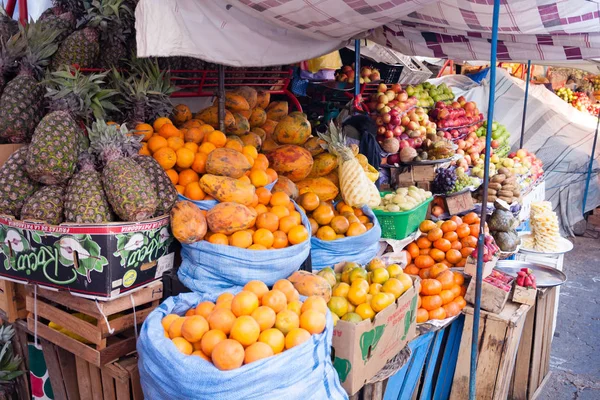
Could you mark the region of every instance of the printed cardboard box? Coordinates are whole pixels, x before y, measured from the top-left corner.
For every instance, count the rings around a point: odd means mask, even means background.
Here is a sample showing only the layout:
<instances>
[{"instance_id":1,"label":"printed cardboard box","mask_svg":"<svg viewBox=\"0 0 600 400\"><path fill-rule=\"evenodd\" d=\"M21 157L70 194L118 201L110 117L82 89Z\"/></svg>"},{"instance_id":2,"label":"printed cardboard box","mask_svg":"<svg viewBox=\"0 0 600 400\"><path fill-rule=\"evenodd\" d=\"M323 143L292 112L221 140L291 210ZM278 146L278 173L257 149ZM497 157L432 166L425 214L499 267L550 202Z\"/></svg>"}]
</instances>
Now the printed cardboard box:
<instances>
[{"instance_id":1,"label":"printed cardboard box","mask_svg":"<svg viewBox=\"0 0 600 400\"><path fill-rule=\"evenodd\" d=\"M171 234L168 215L141 222L121 222L93 225L62 224L57 226L43 223L22 221L3 215L0 218L0 278L25 283L34 283L47 288L67 290L75 295L102 300L109 300L130 292L162 277L163 273L173 268L175 241Z\"/></svg>"},{"instance_id":2,"label":"printed cardboard box","mask_svg":"<svg viewBox=\"0 0 600 400\"><path fill-rule=\"evenodd\" d=\"M415 336L416 328L416 313L420 281L419 277L413 278L414 285L392 304L377 314L373 321L365 320L357 324L339 320L334 329L332 342L334 350L334 366L337 371L343 387L349 395L353 395L364 386L366 382L378 373L388 361L398 354Z\"/></svg>"}]
</instances>

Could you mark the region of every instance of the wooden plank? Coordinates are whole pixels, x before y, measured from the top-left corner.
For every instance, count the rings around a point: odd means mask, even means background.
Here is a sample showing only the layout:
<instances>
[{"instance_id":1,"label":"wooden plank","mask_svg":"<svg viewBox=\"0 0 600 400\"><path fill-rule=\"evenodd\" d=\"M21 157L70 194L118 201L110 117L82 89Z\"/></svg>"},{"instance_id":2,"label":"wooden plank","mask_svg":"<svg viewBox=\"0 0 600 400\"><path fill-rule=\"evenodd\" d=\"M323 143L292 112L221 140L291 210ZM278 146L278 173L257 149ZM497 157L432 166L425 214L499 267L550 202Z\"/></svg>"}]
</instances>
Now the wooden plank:
<instances>
[{"instance_id":1,"label":"wooden plank","mask_svg":"<svg viewBox=\"0 0 600 400\"><path fill-rule=\"evenodd\" d=\"M17 318L18 313L15 296L14 282L5 281L4 292L4 297L6 302L5 306L7 306L5 310L8 318L8 322L13 323Z\"/></svg>"},{"instance_id":2,"label":"wooden plank","mask_svg":"<svg viewBox=\"0 0 600 400\"><path fill-rule=\"evenodd\" d=\"M53 345L58 356L62 376L67 394L69 400L80 400L75 357L75 355L57 346Z\"/></svg>"},{"instance_id":3,"label":"wooden plank","mask_svg":"<svg viewBox=\"0 0 600 400\"><path fill-rule=\"evenodd\" d=\"M383 383L384 382L380 381L373 384L373 388L372 399L375 400L382 400L384 391L383 388Z\"/></svg>"},{"instance_id":4,"label":"wooden plank","mask_svg":"<svg viewBox=\"0 0 600 400\"><path fill-rule=\"evenodd\" d=\"M516 325L513 327L509 327L507 338L508 343L503 352L501 362L499 368L500 373L497 379L495 398L499 400L503 400L507 398L509 392L511 379L515 364L517 352L522 335L523 329L527 315L527 314L521 316L520 320L516 321Z\"/></svg>"},{"instance_id":5,"label":"wooden plank","mask_svg":"<svg viewBox=\"0 0 600 400\"><path fill-rule=\"evenodd\" d=\"M503 373L498 368L506 345L507 335L507 326L506 322L496 321L488 318L484 318L480 328L483 332L482 340L479 344L479 353L477 359L477 386L476 397L479 399L495 399L496 384L499 373Z\"/></svg>"},{"instance_id":6,"label":"wooden plank","mask_svg":"<svg viewBox=\"0 0 600 400\"><path fill-rule=\"evenodd\" d=\"M471 346L473 323L472 307L469 314L468 310L465 314L465 319L462 337L459 349L455 373L450 394L450 400L464 400L469 398L470 357L471 353ZM479 338L479 342L481 345L481 338L483 334L484 328L480 321Z\"/></svg>"},{"instance_id":7,"label":"wooden plank","mask_svg":"<svg viewBox=\"0 0 600 400\"><path fill-rule=\"evenodd\" d=\"M540 301L538 305L535 309L534 336L534 340L532 348L532 354L531 359L532 365L530 373L529 386L529 393L533 393L543 379L543 377L540 377L541 373L541 366L540 361L542 358L542 342L543 328L544 312L546 303L545 299Z\"/></svg>"},{"instance_id":8,"label":"wooden plank","mask_svg":"<svg viewBox=\"0 0 600 400\"><path fill-rule=\"evenodd\" d=\"M40 340L40 341L50 380L55 398L60 399L70 400L65 389L63 377L61 375L61 370L57 355L54 349L55 348L53 344L43 339Z\"/></svg>"},{"instance_id":9,"label":"wooden plank","mask_svg":"<svg viewBox=\"0 0 600 400\"><path fill-rule=\"evenodd\" d=\"M107 327L103 321L102 327L101 334L104 338L114 335L116 333L121 332L134 326L134 320L138 325L142 324L147 317L155 308L151 307L135 312L135 318L133 313L122 316L109 321L110 328L114 330L113 334L109 333L108 326Z\"/></svg>"},{"instance_id":10,"label":"wooden plank","mask_svg":"<svg viewBox=\"0 0 600 400\"><path fill-rule=\"evenodd\" d=\"M80 357L76 357L75 359L77 371L77 375L79 386L79 392L81 400L94 400L92 393L92 387L89 368L89 363Z\"/></svg>"},{"instance_id":11,"label":"wooden plank","mask_svg":"<svg viewBox=\"0 0 600 400\"><path fill-rule=\"evenodd\" d=\"M162 283L160 280L153 282L145 288L138 290L131 294L123 296L111 301L103 302L98 302L98 304L105 315L112 315L122 311L127 310L132 308L132 302L130 297L132 297L136 306L139 306L162 298L163 292Z\"/></svg>"},{"instance_id":12,"label":"wooden plank","mask_svg":"<svg viewBox=\"0 0 600 400\"><path fill-rule=\"evenodd\" d=\"M100 368L88 363L88 365L92 390L92 395L94 400L102 400L104 399L102 387L101 374Z\"/></svg>"},{"instance_id":13,"label":"wooden plank","mask_svg":"<svg viewBox=\"0 0 600 400\"><path fill-rule=\"evenodd\" d=\"M541 378L545 379L545 377L549 371L550 358L553 330L552 331L553 325L556 296L556 288L551 288L546 294L546 303L543 333L542 359L540 364L541 368ZM542 382L540 381L538 387Z\"/></svg>"},{"instance_id":14,"label":"wooden plank","mask_svg":"<svg viewBox=\"0 0 600 400\"><path fill-rule=\"evenodd\" d=\"M514 400L528 400L528 387L531 359L531 348L533 343L534 337L535 308L533 307L528 313L524 324L521 341L517 353L511 386L510 398Z\"/></svg>"},{"instance_id":15,"label":"wooden plank","mask_svg":"<svg viewBox=\"0 0 600 400\"><path fill-rule=\"evenodd\" d=\"M67 312L66 312L37 299L37 316L53 322L57 324L71 332L75 333L92 342L97 344L102 341L102 335L95 325L81 319ZM34 317L35 305L36 301L31 297L28 296L26 300L27 309Z\"/></svg>"},{"instance_id":16,"label":"wooden plank","mask_svg":"<svg viewBox=\"0 0 600 400\"><path fill-rule=\"evenodd\" d=\"M94 301L87 299L76 297L65 291L54 291L38 287L37 292L38 298L41 297L69 307L70 309L94 316L96 318L101 317ZM28 297L33 297L33 290L29 289Z\"/></svg>"},{"instance_id":17,"label":"wooden plank","mask_svg":"<svg viewBox=\"0 0 600 400\"><path fill-rule=\"evenodd\" d=\"M99 365L104 365L136 350L136 338L134 336L126 338L120 338L114 343L109 344L107 348L100 352Z\"/></svg>"},{"instance_id":18,"label":"wooden plank","mask_svg":"<svg viewBox=\"0 0 600 400\"><path fill-rule=\"evenodd\" d=\"M549 380L552 374L552 372L551 372L546 375L546 376L537 389L533 394L531 397L531 400L537 400L543 391L543 390L545 386Z\"/></svg>"},{"instance_id":19,"label":"wooden plank","mask_svg":"<svg viewBox=\"0 0 600 400\"><path fill-rule=\"evenodd\" d=\"M116 400L116 396L113 378L107 372L103 366L101 372L102 381L102 385L104 400Z\"/></svg>"}]
</instances>

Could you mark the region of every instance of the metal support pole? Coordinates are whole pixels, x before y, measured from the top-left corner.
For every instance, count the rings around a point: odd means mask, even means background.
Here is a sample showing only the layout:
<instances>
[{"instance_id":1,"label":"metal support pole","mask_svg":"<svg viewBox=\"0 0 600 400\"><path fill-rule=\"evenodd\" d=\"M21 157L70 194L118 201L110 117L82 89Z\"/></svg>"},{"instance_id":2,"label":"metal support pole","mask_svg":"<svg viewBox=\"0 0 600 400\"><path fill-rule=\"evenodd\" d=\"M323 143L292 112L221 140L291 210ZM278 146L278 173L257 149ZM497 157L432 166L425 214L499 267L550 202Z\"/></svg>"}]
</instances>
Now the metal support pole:
<instances>
[{"instance_id":1,"label":"metal support pole","mask_svg":"<svg viewBox=\"0 0 600 400\"><path fill-rule=\"evenodd\" d=\"M524 103L523 112L521 132L520 140L519 145L519 149L523 148L524 134L526 117L527 111L528 95L530 83L531 73L531 60L528 60L527 69L526 83Z\"/></svg>"},{"instance_id":2,"label":"metal support pole","mask_svg":"<svg viewBox=\"0 0 600 400\"><path fill-rule=\"evenodd\" d=\"M220 64L218 66L218 108L219 128L221 132L225 133L225 125L224 121L225 117L225 91L224 70L224 66Z\"/></svg>"},{"instance_id":3,"label":"metal support pole","mask_svg":"<svg viewBox=\"0 0 600 400\"><path fill-rule=\"evenodd\" d=\"M360 77L360 39L355 39L354 48L355 46L355 58L354 79L355 77L354 86L354 92L353 109L356 110L360 103L361 90Z\"/></svg>"},{"instance_id":4,"label":"metal support pole","mask_svg":"<svg viewBox=\"0 0 600 400\"><path fill-rule=\"evenodd\" d=\"M479 235L478 239L477 254L476 288L474 309L470 366L469 395L470 400L476 400L476 384L478 345L481 301L483 259L486 221L487 211L486 203L483 202L481 211ZM489 171L493 120L495 97L498 27L500 0L494 0L494 4L492 24L492 36L491 43L489 104L488 111L484 168L483 189L482 199L488 198Z\"/></svg>"},{"instance_id":5,"label":"metal support pole","mask_svg":"<svg viewBox=\"0 0 600 400\"><path fill-rule=\"evenodd\" d=\"M595 157L595 151L597 143L598 135L600 124L600 117L598 117L597 125L596 127L594 139L587 172L586 183L583 201L582 208L582 214L585 215L585 211L587 200L589 187L591 178L591 174L593 169L593 164Z\"/></svg>"}]
</instances>

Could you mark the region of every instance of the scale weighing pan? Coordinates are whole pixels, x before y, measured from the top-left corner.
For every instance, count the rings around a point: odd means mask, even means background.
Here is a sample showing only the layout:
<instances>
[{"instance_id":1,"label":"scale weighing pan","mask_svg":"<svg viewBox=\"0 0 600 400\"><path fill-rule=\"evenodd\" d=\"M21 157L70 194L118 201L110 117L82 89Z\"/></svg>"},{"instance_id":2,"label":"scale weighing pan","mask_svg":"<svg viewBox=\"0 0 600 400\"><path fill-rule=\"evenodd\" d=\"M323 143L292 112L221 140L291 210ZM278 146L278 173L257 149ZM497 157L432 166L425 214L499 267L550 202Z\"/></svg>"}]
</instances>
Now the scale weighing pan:
<instances>
[{"instance_id":1,"label":"scale weighing pan","mask_svg":"<svg viewBox=\"0 0 600 400\"><path fill-rule=\"evenodd\" d=\"M518 272L523 268L530 268L535 276L537 287L552 287L561 285L566 282L567 278L565 274L561 271L552 267L546 265L523 261L509 260L502 260L497 262L496 269L516 278Z\"/></svg>"}]
</instances>

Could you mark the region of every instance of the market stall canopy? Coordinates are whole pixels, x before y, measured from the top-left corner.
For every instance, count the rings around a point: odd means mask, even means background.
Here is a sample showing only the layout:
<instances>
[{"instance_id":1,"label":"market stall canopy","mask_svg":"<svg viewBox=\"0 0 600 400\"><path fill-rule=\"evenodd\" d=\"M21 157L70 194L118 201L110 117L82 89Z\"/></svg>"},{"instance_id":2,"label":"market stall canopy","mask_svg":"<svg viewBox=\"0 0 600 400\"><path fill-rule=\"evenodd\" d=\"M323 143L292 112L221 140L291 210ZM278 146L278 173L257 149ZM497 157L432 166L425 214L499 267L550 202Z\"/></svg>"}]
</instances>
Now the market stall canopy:
<instances>
[{"instance_id":1,"label":"market stall canopy","mask_svg":"<svg viewBox=\"0 0 600 400\"><path fill-rule=\"evenodd\" d=\"M292 63L322 55L345 45L349 39L368 35L373 41L399 51L404 54L461 60L489 59L493 0L231 0L226 2L217 0L141 0L136 10L138 52L140 56L195 56L209 61L235 66L262 66ZM543 0L504 0L501 5L499 27L498 60L529 60L564 61L600 58L600 3L585 0L553 1Z\"/></svg>"}]
</instances>

